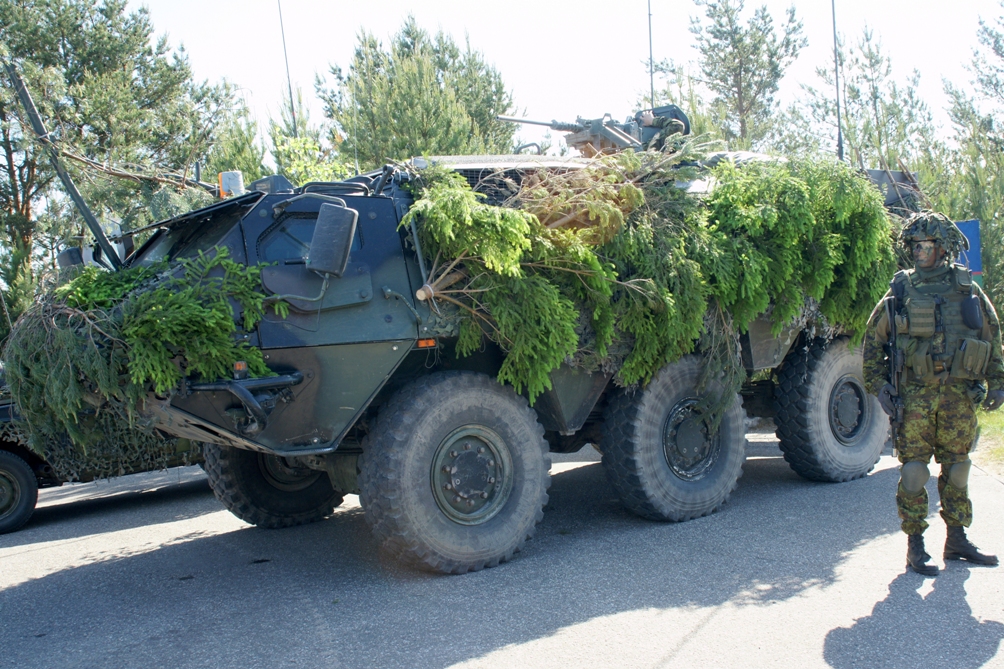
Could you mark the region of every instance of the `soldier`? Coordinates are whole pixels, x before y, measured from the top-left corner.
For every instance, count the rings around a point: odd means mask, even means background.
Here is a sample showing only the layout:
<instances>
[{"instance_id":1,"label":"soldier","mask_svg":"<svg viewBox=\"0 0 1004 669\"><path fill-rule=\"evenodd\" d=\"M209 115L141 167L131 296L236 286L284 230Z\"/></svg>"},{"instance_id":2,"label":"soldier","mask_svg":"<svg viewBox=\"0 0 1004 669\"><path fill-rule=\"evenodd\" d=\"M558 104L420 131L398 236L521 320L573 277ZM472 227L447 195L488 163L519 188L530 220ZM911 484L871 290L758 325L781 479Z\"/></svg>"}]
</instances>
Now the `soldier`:
<instances>
[{"instance_id":1,"label":"soldier","mask_svg":"<svg viewBox=\"0 0 1004 669\"><path fill-rule=\"evenodd\" d=\"M938 481L942 517L948 528L943 557L947 560L963 560L982 565L998 565L997 556L983 554L967 539L964 528L972 523L972 506L967 489L971 461L969 455L979 434L975 408L981 401L985 410L995 410L1004 404L1004 368L999 321L993 306L965 267L951 262L968 243L956 225L944 215L932 212L913 214L899 237L914 259L915 268L896 272L889 291L871 314L864 349L864 374L869 391L878 396L884 410L893 418L901 407L902 419L895 441L902 467L896 499L902 529L908 536L907 567L923 575L937 575L938 569L924 549L922 534L927 527L928 497L925 485L930 476L928 464L932 455L942 468ZM889 360L897 360L894 379Z\"/></svg>"},{"instance_id":2,"label":"soldier","mask_svg":"<svg viewBox=\"0 0 1004 669\"><path fill-rule=\"evenodd\" d=\"M666 116L657 116L650 110L646 110L641 113L641 123L643 127L654 127L662 129L657 135L650 140L646 148L652 150L663 150L666 140L674 135L678 135L682 136L686 128L685 124L677 118ZM674 145L674 149L679 147Z\"/></svg>"}]
</instances>

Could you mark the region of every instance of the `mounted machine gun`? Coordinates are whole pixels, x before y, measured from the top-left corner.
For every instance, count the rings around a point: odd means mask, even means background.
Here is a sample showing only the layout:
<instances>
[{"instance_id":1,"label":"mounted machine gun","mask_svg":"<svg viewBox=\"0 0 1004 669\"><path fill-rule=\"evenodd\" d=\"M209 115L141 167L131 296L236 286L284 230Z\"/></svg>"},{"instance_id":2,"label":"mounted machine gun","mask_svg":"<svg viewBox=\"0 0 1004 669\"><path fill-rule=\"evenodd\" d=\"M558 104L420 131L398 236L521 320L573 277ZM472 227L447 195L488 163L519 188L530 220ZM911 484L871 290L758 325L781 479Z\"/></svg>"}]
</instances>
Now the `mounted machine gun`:
<instances>
[{"instance_id":1,"label":"mounted machine gun","mask_svg":"<svg viewBox=\"0 0 1004 669\"><path fill-rule=\"evenodd\" d=\"M510 122L545 126L556 131L570 133L564 137L568 146L577 150L587 157L605 153L611 153L629 148L637 150L643 149L658 135L662 128L658 125L643 125L643 114L648 111L656 118L674 119L683 124L683 135L690 133L690 122L684 112L676 105L669 105L639 112L622 123L615 122L609 113L598 119L585 119L580 117L573 123L553 121L548 122L505 116L497 116L498 120Z\"/></svg>"}]
</instances>

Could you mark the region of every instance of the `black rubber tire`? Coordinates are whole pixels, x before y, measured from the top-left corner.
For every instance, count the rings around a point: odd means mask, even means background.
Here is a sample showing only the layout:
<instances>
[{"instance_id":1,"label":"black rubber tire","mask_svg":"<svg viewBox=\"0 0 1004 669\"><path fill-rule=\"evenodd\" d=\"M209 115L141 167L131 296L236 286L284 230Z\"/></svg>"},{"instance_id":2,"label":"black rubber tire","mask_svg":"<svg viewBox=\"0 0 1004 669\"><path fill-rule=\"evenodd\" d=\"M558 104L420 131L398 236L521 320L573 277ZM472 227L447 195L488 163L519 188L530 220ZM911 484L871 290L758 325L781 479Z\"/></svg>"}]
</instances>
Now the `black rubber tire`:
<instances>
[{"instance_id":1,"label":"black rubber tire","mask_svg":"<svg viewBox=\"0 0 1004 669\"><path fill-rule=\"evenodd\" d=\"M274 529L306 524L326 518L343 500L343 495L333 489L326 473L312 470L292 470L285 485L269 472L284 464L278 457L251 451L205 443L203 447L206 474L213 492L229 511L245 522L264 528Z\"/></svg>"},{"instance_id":2,"label":"black rubber tire","mask_svg":"<svg viewBox=\"0 0 1004 669\"><path fill-rule=\"evenodd\" d=\"M609 480L627 509L644 518L666 521L684 521L710 514L720 508L728 499L740 478L745 457L745 416L738 396L724 414L717 432L718 452L701 476L689 479L677 474L671 466L665 449L664 434L675 411L698 398L695 390L704 363L700 356L690 355L668 365L658 372L647 386L633 393L619 391L612 397L605 414L603 438L601 442L602 463Z\"/></svg>"},{"instance_id":3,"label":"black rubber tire","mask_svg":"<svg viewBox=\"0 0 1004 669\"><path fill-rule=\"evenodd\" d=\"M29 465L21 457L6 451L0 451L0 534L13 532L21 528L31 517L37 504L38 488L36 476Z\"/></svg>"},{"instance_id":4,"label":"black rubber tire","mask_svg":"<svg viewBox=\"0 0 1004 669\"><path fill-rule=\"evenodd\" d=\"M525 399L486 375L469 372L446 372L426 376L401 389L382 407L374 427L363 444L359 479L360 501L375 536L390 553L408 563L442 573L464 573L495 566L510 559L533 534L548 500L550 458L540 423ZM484 430L498 438L498 446L508 453L506 480L512 482L506 493L500 493L501 485L494 487L484 508L493 510L494 515L466 524L452 518L437 497L452 494L433 492L439 475L435 463L457 433L469 429Z\"/></svg>"},{"instance_id":5,"label":"black rubber tire","mask_svg":"<svg viewBox=\"0 0 1004 669\"><path fill-rule=\"evenodd\" d=\"M778 372L775 399L777 434L784 457L794 471L806 479L827 482L843 482L866 476L878 461L888 437L889 422L877 399L864 390L861 350L850 347L848 338L839 338L829 341L816 339L789 352ZM837 427L830 427L840 419L831 418L833 395L841 388L849 388L856 399L854 403L863 414L856 422L852 432L842 438L837 437Z\"/></svg>"}]
</instances>

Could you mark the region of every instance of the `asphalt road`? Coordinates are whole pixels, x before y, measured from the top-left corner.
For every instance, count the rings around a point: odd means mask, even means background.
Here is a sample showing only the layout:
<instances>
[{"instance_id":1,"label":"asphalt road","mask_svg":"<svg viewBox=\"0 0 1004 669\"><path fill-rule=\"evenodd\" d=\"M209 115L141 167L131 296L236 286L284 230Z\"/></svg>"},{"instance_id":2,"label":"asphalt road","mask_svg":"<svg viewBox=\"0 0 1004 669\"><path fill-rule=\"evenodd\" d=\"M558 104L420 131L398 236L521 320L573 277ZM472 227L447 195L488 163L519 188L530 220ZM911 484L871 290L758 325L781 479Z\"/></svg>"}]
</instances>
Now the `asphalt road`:
<instances>
[{"instance_id":1,"label":"asphalt road","mask_svg":"<svg viewBox=\"0 0 1004 669\"><path fill-rule=\"evenodd\" d=\"M661 524L638 519L620 507L591 449L556 459L549 505L536 536L512 563L465 576L434 576L400 567L377 549L354 495L326 522L272 532L247 526L220 507L197 467L44 491L35 517L23 531L0 537L0 667L361 667L919 667L1004 667L1004 571L951 563L936 580L904 572L905 537L899 533L893 499L897 476L895 460L886 455L870 477L846 484L812 484L791 473L772 441L752 445L738 490L719 514L682 524ZM974 468L971 487L977 518L970 534L979 546L1004 552L1004 482ZM927 538L938 557L945 528L935 515Z\"/></svg>"}]
</instances>

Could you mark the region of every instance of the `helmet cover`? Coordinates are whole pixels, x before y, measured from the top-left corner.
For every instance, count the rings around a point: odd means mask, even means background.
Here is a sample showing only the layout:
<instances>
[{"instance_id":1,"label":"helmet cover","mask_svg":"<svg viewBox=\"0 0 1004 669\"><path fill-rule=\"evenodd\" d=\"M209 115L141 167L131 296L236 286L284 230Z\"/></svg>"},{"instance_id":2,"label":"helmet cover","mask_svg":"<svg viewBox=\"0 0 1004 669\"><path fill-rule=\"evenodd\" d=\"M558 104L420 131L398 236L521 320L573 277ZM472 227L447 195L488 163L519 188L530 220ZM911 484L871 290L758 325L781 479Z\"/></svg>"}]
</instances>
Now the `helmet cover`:
<instances>
[{"instance_id":1,"label":"helmet cover","mask_svg":"<svg viewBox=\"0 0 1004 669\"><path fill-rule=\"evenodd\" d=\"M954 258L963 250L969 250L969 242L955 223L943 214L931 211L923 211L914 214L908 219L900 234L900 242L909 254L912 250L912 244L917 241L934 240L947 252L950 258Z\"/></svg>"}]
</instances>

